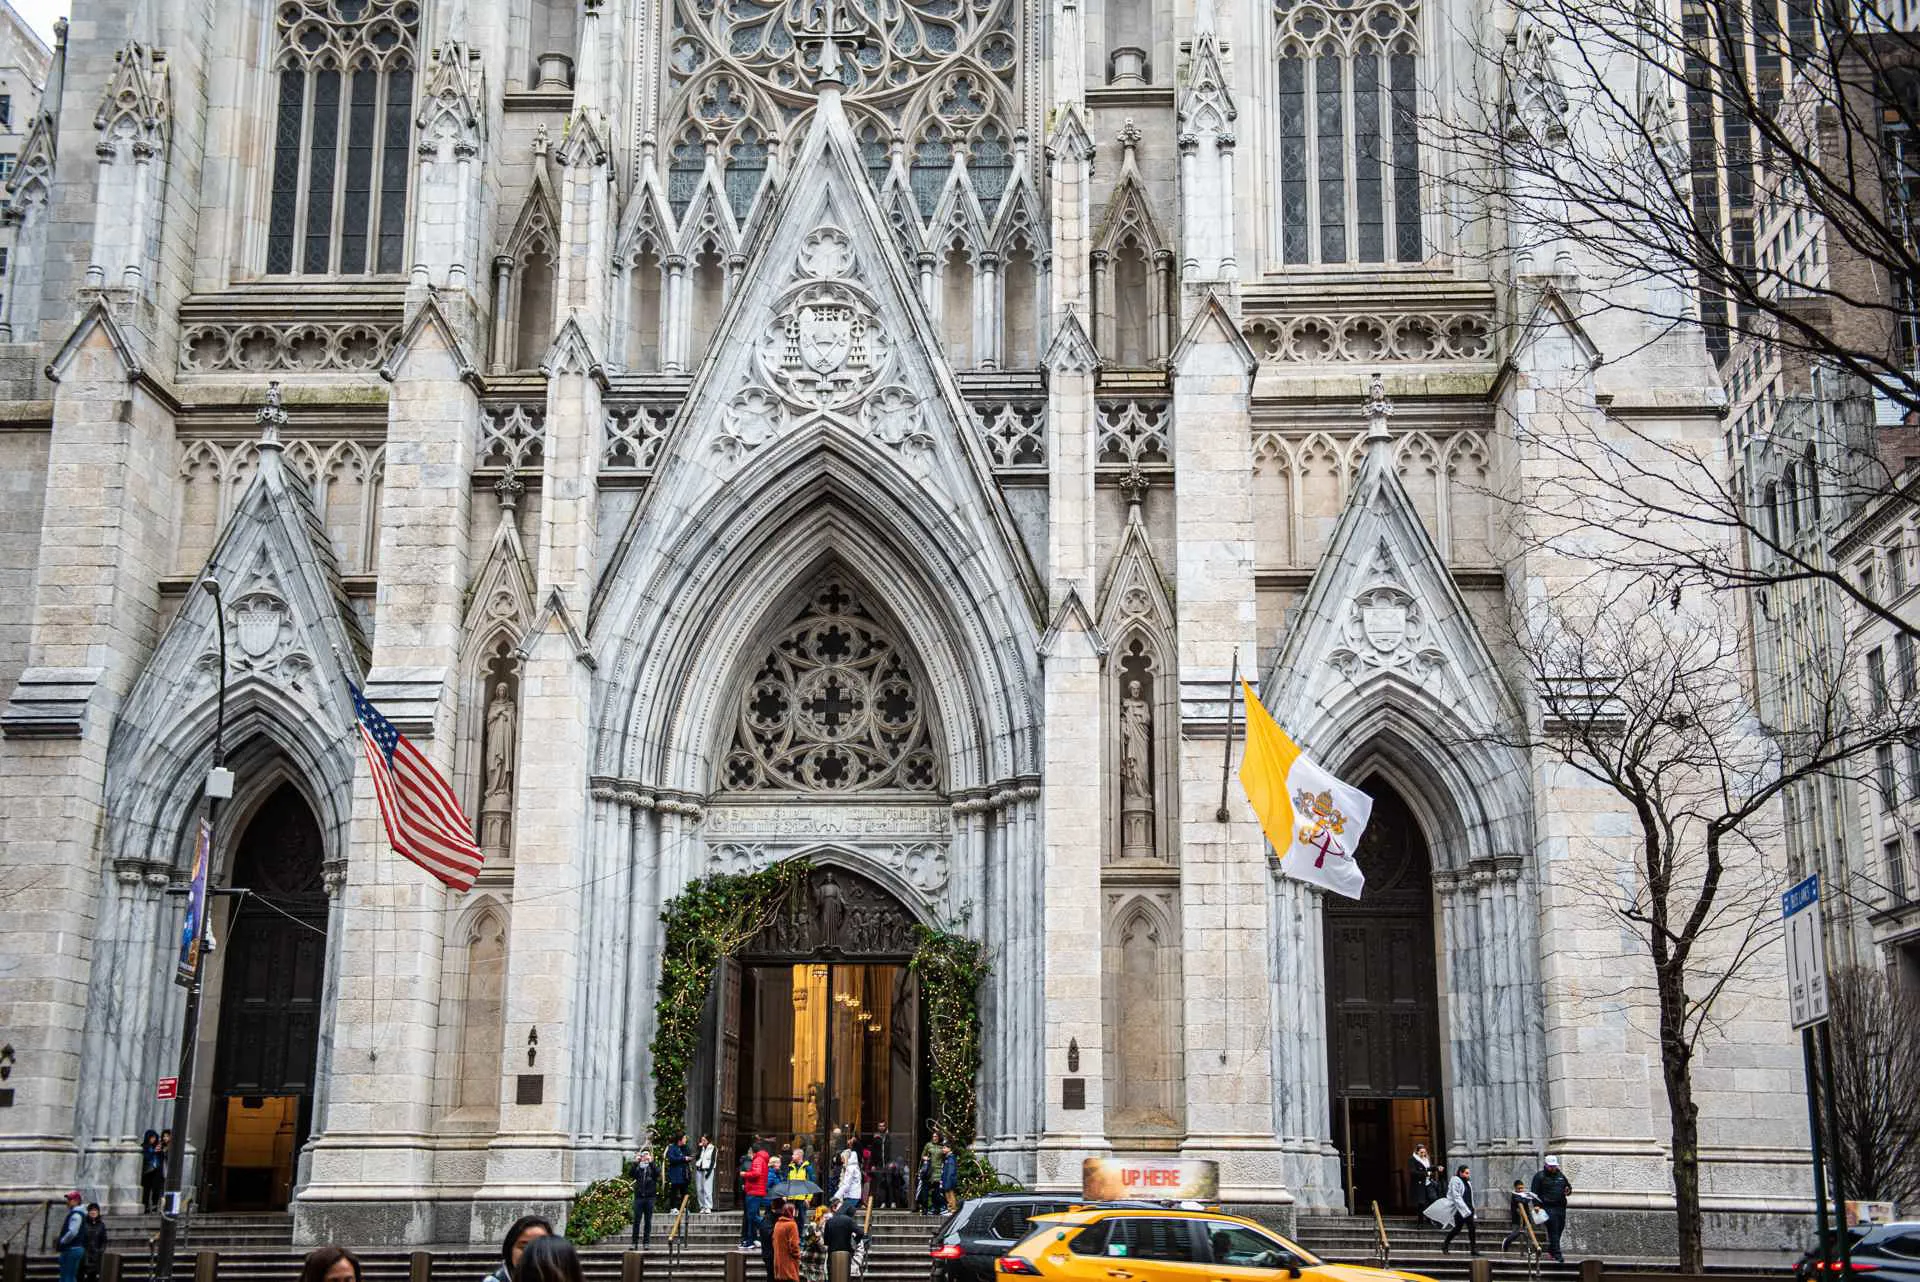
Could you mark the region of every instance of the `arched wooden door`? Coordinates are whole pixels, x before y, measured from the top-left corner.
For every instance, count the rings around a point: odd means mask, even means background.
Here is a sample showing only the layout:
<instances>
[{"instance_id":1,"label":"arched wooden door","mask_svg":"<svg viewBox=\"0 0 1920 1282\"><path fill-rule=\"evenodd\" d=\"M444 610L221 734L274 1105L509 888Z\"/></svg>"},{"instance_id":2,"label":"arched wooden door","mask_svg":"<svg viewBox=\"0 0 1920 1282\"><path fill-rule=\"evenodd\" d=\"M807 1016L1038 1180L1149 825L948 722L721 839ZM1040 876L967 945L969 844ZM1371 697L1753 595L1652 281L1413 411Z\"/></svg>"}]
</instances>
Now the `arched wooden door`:
<instances>
[{"instance_id":1,"label":"arched wooden door","mask_svg":"<svg viewBox=\"0 0 1920 1282\"><path fill-rule=\"evenodd\" d=\"M1444 1156L1432 867L1426 838L1402 796L1377 774L1361 785L1375 802L1357 857L1366 878L1364 897L1358 901L1330 895L1323 900L1331 1117L1351 1211L1366 1214L1377 1200L1385 1213L1407 1213L1420 1208L1406 1168L1414 1144L1426 1143L1437 1164Z\"/></svg>"},{"instance_id":2,"label":"arched wooden door","mask_svg":"<svg viewBox=\"0 0 1920 1282\"><path fill-rule=\"evenodd\" d=\"M284 784L265 801L242 833L234 858L231 885L248 889L220 946L224 953L204 1195L211 1208L226 1210L279 1210L290 1201L295 1158L311 1127L327 949L327 900L322 879L323 842L317 822L297 788Z\"/></svg>"}]
</instances>

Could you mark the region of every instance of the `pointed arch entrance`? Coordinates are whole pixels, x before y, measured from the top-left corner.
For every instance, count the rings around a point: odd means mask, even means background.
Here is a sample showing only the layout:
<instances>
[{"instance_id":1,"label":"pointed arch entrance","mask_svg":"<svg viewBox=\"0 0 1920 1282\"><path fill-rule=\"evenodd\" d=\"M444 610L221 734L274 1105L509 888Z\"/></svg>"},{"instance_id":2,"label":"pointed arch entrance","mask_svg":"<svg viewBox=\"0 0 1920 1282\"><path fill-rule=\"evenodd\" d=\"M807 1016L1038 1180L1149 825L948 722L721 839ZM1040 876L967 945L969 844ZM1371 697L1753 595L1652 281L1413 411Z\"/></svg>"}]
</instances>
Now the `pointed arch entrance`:
<instances>
[{"instance_id":1,"label":"pointed arch entrance","mask_svg":"<svg viewBox=\"0 0 1920 1282\"><path fill-rule=\"evenodd\" d=\"M710 993L700 1045L714 1048L711 1061L696 1068L702 1088L689 1096L689 1131L714 1135L723 1173L756 1141L767 1141L781 1152L802 1144L815 1164L815 1182L831 1186L817 1159L853 1136L870 1152L876 1172L890 1159L907 1162L929 1108L923 1006L918 982L909 970L917 916L883 884L845 866L824 864L812 868L799 912L776 920L719 968Z\"/></svg>"},{"instance_id":2,"label":"pointed arch entrance","mask_svg":"<svg viewBox=\"0 0 1920 1282\"><path fill-rule=\"evenodd\" d=\"M292 1194L296 1158L311 1131L317 1079L327 949L328 899L323 880L324 842L319 824L299 789L285 782L260 803L235 847L230 885L246 889L223 938L218 1020L202 1197L214 1210L278 1210L287 1207Z\"/></svg>"},{"instance_id":3,"label":"pointed arch entrance","mask_svg":"<svg viewBox=\"0 0 1920 1282\"><path fill-rule=\"evenodd\" d=\"M1424 1143L1437 1164L1444 1156L1440 1028L1432 857L1427 837L1402 794L1383 775L1373 774L1361 784L1375 804L1356 857L1367 879L1363 901L1325 896L1322 917L1327 974L1326 997L1332 1123L1349 1210L1365 1214L1376 1200L1384 1212L1405 1214L1421 1209L1405 1164L1415 1144Z\"/></svg>"}]
</instances>

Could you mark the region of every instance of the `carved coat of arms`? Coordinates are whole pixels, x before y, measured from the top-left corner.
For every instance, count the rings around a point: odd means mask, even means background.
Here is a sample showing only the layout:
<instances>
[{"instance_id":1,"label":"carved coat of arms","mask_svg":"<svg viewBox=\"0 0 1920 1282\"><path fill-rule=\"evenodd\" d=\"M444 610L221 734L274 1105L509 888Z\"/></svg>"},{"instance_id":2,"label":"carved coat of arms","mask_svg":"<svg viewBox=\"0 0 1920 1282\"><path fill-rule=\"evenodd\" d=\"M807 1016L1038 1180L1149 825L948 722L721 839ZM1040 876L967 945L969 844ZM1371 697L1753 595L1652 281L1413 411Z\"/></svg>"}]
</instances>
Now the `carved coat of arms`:
<instances>
[{"instance_id":1,"label":"carved coat of arms","mask_svg":"<svg viewBox=\"0 0 1920 1282\"><path fill-rule=\"evenodd\" d=\"M817 374L826 375L836 372L846 364L851 351L855 319L851 309L843 305L803 306L797 316L799 354L805 365Z\"/></svg>"}]
</instances>

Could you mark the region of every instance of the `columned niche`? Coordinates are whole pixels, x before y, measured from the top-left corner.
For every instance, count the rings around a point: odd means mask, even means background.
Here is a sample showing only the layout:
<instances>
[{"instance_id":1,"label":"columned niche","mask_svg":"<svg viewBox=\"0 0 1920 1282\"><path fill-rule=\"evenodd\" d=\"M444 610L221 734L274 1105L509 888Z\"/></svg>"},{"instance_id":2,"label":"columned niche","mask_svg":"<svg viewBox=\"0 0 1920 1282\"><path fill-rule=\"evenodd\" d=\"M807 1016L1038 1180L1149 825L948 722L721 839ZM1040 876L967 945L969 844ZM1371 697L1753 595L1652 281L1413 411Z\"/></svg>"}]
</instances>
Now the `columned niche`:
<instances>
[{"instance_id":1,"label":"columned niche","mask_svg":"<svg viewBox=\"0 0 1920 1282\"><path fill-rule=\"evenodd\" d=\"M813 1157L846 1133L872 1138L883 1122L894 1137L893 1156L904 1158L917 1144L921 1118L930 1116L925 1058L925 1012L918 984L907 968L915 947L913 912L882 885L843 866L825 865L811 868L797 911L779 916L737 954L721 961L708 995L689 1094L688 1130L712 1135L719 1149L719 1171L732 1172L744 1147L761 1138L785 1148L803 1144Z\"/></svg>"}]
</instances>

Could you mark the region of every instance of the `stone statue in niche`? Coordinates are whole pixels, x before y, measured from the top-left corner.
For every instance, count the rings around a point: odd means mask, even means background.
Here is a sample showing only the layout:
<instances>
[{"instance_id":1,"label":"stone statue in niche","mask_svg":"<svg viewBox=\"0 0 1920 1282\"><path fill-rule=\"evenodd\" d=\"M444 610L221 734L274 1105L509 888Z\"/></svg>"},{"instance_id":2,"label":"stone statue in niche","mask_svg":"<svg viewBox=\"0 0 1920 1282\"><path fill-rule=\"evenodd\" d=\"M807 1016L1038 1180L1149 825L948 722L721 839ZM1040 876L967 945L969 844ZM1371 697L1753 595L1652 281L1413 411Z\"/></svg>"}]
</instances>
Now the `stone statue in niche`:
<instances>
[{"instance_id":1,"label":"stone statue in niche","mask_svg":"<svg viewBox=\"0 0 1920 1282\"><path fill-rule=\"evenodd\" d=\"M510 852L513 787L517 763L517 707L509 657L501 656L492 667L488 685L491 692L485 705L481 737L480 772L481 796L479 822L481 851L488 857L506 857Z\"/></svg>"},{"instance_id":2,"label":"stone statue in niche","mask_svg":"<svg viewBox=\"0 0 1920 1282\"><path fill-rule=\"evenodd\" d=\"M487 709L485 730L486 762L484 777L484 794L487 800L509 797L511 791L513 764L515 710L507 683L497 683Z\"/></svg>"},{"instance_id":3,"label":"stone statue in niche","mask_svg":"<svg viewBox=\"0 0 1920 1282\"><path fill-rule=\"evenodd\" d=\"M1134 678L1127 680L1120 706L1120 783L1123 859L1150 859L1155 857L1154 823L1155 811L1152 752L1153 732L1153 713L1141 679Z\"/></svg>"}]
</instances>

